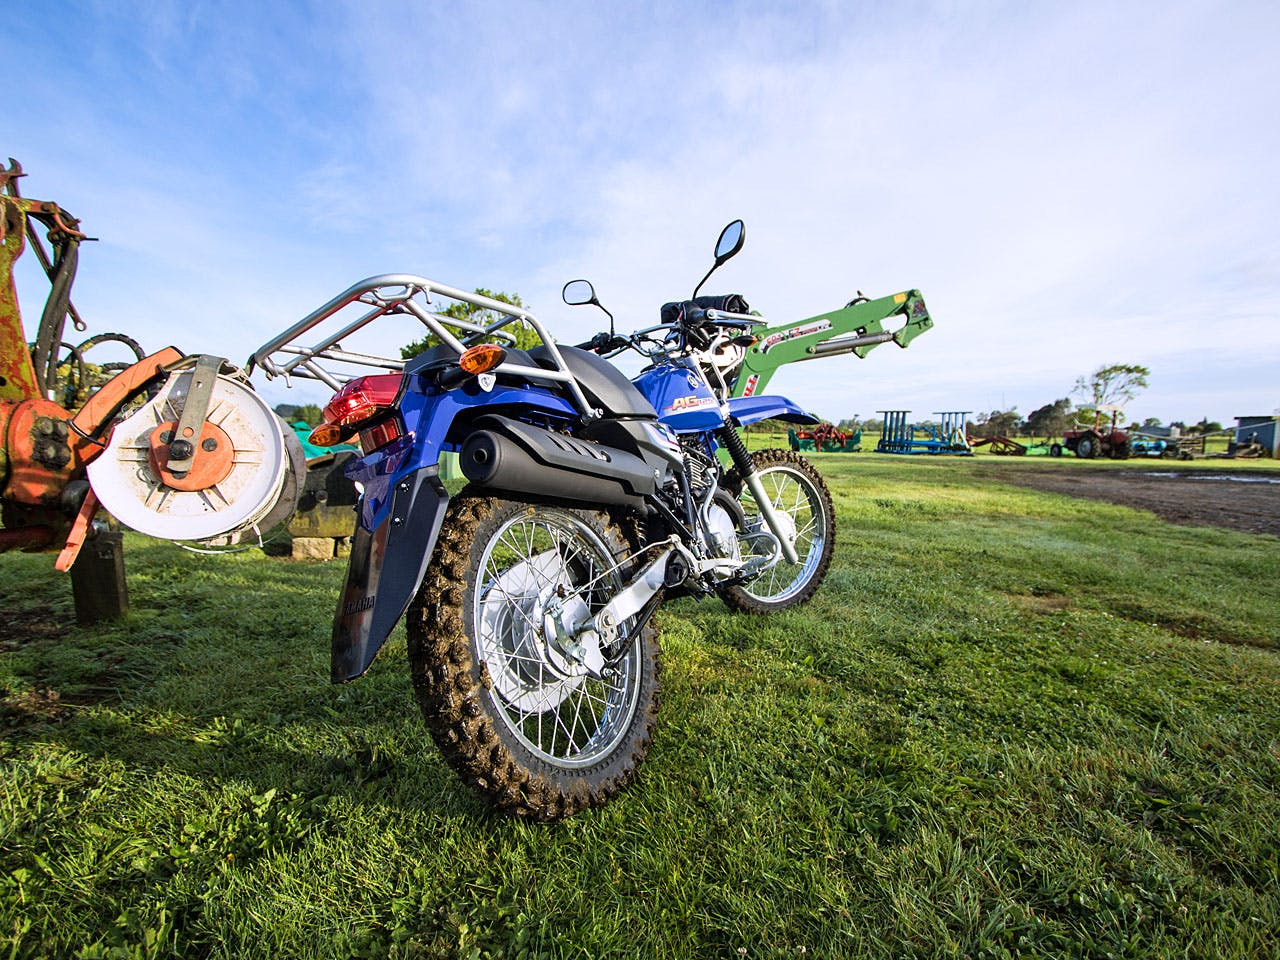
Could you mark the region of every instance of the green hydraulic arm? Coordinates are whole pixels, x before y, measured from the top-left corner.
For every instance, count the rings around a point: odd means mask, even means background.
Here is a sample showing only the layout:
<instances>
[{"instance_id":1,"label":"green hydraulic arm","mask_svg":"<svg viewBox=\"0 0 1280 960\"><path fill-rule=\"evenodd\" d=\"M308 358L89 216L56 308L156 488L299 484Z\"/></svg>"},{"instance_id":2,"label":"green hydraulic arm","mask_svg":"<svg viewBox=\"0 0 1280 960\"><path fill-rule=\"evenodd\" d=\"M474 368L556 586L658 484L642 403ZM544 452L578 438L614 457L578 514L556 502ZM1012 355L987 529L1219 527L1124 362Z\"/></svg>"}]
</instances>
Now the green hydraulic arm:
<instances>
[{"instance_id":1,"label":"green hydraulic arm","mask_svg":"<svg viewBox=\"0 0 1280 960\"><path fill-rule=\"evenodd\" d=\"M911 290L872 300L860 297L841 309L795 322L759 328L751 332L757 337L756 343L747 348L745 358L730 391L732 397L750 396L762 393L776 370L784 364L852 353L862 359L879 344L892 341L904 349L916 337L931 328L933 324L920 291ZM885 324L896 325L901 320L897 330L885 330Z\"/></svg>"}]
</instances>

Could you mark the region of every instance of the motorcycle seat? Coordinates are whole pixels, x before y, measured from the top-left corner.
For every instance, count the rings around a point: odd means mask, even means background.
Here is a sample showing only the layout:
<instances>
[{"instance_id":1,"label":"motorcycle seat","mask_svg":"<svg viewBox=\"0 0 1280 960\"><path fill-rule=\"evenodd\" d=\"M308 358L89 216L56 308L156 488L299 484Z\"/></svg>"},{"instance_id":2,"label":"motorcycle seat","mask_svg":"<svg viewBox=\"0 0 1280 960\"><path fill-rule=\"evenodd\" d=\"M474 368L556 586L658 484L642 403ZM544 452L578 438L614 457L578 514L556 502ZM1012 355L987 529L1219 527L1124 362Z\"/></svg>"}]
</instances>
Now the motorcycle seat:
<instances>
[{"instance_id":1,"label":"motorcycle seat","mask_svg":"<svg viewBox=\"0 0 1280 960\"><path fill-rule=\"evenodd\" d=\"M563 344L556 345L569 371L577 381L589 403L602 410L605 416L618 419L657 419L657 413L645 397L617 367L595 354L579 348ZM537 365L547 369L556 369L546 345L538 345L529 350L529 355Z\"/></svg>"}]
</instances>

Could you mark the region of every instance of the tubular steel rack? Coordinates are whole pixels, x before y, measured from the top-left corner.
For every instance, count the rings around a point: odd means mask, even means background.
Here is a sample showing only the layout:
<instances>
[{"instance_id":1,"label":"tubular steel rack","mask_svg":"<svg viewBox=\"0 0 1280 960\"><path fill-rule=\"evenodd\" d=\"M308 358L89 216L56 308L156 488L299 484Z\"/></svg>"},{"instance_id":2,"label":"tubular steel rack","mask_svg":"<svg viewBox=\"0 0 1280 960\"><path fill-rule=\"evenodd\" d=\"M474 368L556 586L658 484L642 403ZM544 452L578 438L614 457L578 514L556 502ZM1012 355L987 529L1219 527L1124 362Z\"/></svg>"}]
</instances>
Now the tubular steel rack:
<instances>
[{"instance_id":1,"label":"tubular steel rack","mask_svg":"<svg viewBox=\"0 0 1280 960\"><path fill-rule=\"evenodd\" d=\"M971 411L940 411L933 414L941 418L940 423L921 426L906 422L910 410L882 410L877 412L883 415L882 436L876 448L877 453L906 454L937 454L972 456L972 450L966 437L965 428L966 418ZM927 438L919 438L915 435L921 431L927 432Z\"/></svg>"},{"instance_id":2,"label":"tubular steel rack","mask_svg":"<svg viewBox=\"0 0 1280 960\"><path fill-rule=\"evenodd\" d=\"M534 315L520 307L409 274L385 274L361 280L253 352L245 367L249 373L257 366L269 377L297 377L321 381L335 391L354 376L337 365L393 370L403 370L404 360L344 350L340 343L382 317L390 315L410 315L420 321L433 335L459 355L476 343L499 338L514 344L514 338L504 328L519 321L530 326L541 340L556 367L552 369L505 361L494 372L564 383L583 413L590 415L593 409L567 367L553 338ZM434 308L433 295L495 312L499 318L487 325L447 316ZM301 336L335 318L355 304L370 308L308 346L298 341Z\"/></svg>"}]
</instances>

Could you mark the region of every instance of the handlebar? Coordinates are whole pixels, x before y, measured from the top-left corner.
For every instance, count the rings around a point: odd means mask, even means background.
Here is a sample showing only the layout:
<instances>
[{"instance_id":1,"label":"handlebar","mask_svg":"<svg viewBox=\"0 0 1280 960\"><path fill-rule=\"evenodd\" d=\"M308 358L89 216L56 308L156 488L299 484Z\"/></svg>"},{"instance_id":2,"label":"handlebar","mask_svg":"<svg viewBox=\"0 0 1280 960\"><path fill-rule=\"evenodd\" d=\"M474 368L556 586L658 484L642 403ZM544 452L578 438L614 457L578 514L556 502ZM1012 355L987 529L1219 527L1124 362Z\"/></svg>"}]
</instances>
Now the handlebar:
<instances>
[{"instance_id":1,"label":"handlebar","mask_svg":"<svg viewBox=\"0 0 1280 960\"><path fill-rule=\"evenodd\" d=\"M704 349L711 344L715 328L745 331L757 326L767 325L768 321L760 317L716 308L704 308L687 301L680 305L682 309L675 319L625 335L601 332L576 346L608 357L629 348L649 357L656 352L670 352L674 338L697 349Z\"/></svg>"},{"instance_id":2,"label":"handlebar","mask_svg":"<svg viewBox=\"0 0 1280 960\"><path fill-rule=\"evenodd\" d=\"M730 312L721 310L710 309L706 311L708 319L721 325L732 325L744 328L760 325L766 325L768 321L758 316Z\"/></svg>"},{"instance_id":3,"label":"handlebar","mask_svg":"<svg viewBox=\"0 0 1280 960\"><path fill-rule=\"evenodd\" d=\"M603 353L628 346L630 342L629 338L600 332L587 341L576 345L580 349L588 350L599 353Z\"/></svg>"}]
</instances>

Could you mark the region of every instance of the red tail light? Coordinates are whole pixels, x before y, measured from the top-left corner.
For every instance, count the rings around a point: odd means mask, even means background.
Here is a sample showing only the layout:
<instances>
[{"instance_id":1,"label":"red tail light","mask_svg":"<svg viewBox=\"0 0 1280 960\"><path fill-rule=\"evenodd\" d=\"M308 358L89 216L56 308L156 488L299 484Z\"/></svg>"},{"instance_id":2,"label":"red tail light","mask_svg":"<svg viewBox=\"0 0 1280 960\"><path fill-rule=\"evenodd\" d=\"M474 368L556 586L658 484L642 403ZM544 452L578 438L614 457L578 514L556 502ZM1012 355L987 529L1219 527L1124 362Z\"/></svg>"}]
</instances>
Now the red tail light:
<instances>
[{"instance_id":1,"label":"red tail light","mask_svg":"<svg viewBox=\"0 0 1280 960\"><path fill-rule=\"evenodd\" d=\"M341 427L353 427L381 415L394 407L402 388L404 378L402 374L387 374L361 377L348 382L333 397L323 411L324 422Z\"/></svg>"},{"instance_id":2,"label":"red tail light","mask_svg":"<svg viewBox=\"0 0 1280 960\"><path fill-rule=\"evenodd\" d=\"M311 435L311 441L320 446L330 446L343 441L359 430L361 448L366 455L403 435L402 421L396 411L396 405L403 388L404 378L402 374L386 374L357 378L344 385L323 410L323 422Z\"/></svg>"}]
</instances>

